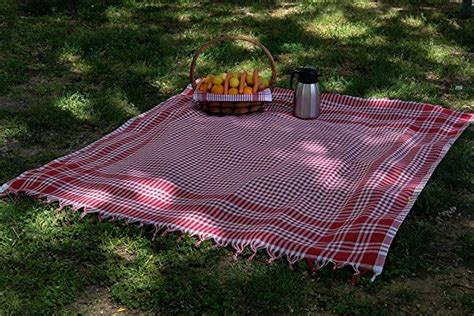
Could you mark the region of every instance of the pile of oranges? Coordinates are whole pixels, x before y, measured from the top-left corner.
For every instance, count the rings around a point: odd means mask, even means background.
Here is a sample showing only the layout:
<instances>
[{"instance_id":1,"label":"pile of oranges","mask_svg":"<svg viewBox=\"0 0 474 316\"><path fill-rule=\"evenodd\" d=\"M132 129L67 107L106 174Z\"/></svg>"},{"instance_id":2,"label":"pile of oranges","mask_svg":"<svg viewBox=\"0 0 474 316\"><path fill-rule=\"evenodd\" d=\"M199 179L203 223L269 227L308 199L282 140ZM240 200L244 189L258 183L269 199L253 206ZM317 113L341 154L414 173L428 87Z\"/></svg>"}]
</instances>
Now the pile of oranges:
<instances>
[{"instance_id":1,"label":"pile of oranges","mask_svg":"<svg viewBox=\"0 0 474 316\"><path fill-rule=\"evenodd\" d=\"M197 89L204 93L223 94L227 95L250 94L256 93L265 89L269 86L269 80L259 75L258 71L256 68L251 75L246 72L248 71L223 73L216 76L211 74L201 79L198 84Z\"/></svg>"}]
</instances>

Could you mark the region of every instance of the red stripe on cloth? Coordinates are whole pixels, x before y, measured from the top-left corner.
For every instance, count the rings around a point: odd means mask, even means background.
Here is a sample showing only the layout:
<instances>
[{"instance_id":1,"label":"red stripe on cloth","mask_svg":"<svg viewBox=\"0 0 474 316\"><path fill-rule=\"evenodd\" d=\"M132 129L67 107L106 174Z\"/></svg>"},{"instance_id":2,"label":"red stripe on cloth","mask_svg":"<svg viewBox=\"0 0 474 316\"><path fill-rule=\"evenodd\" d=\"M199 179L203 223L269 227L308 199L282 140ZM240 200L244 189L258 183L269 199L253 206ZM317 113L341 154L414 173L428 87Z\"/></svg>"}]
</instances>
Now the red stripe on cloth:
<instances>
[{"instance_id":1,"label":"red stripe on cloth","mask_svg":"<svg viewBox=\"0 0 474 316\"><path fill-rule=\"evenodd\" d=\"M81 150L53 161L43 167L26 172L2 186L3 191L15 193L23 192L78 209L83 208L86 213L98 212L103 216L150 224L163 228L191 233L202 239L214 239L218 245L231 245L238 255L248 245L253 252L264 248L272 260L285 255L291 263L303 259L317 262L318 268L331 262L337 267L350 264L356 271L370 270L377 275L381 273L391 243L397 231L426 182L451 145L473 119L473 115L454 111L433 105L385 99L367 99L331 94L322 94L322 115L316 120L299 120L292 115L292 90L275 88L271 94L273 100L263 113L238 117L230 116L216 117L203 114L194 103L192 89L188 88L149 111L129 121L115 131Z\"/></svg>"}]
</instances>

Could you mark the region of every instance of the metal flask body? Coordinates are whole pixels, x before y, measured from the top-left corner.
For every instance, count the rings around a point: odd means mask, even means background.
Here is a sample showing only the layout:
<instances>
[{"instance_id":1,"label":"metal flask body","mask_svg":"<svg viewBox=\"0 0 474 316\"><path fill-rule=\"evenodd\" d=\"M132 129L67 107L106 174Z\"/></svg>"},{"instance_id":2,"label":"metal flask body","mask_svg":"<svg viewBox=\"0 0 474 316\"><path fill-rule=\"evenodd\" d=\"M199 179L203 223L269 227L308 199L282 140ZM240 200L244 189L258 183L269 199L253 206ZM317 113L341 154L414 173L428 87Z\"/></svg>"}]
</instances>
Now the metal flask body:
<instances>
[{"instance_id":1,"label":"metal flask body","mask_svg":"<svg viewBox=\"0 0 474 316\"><path fill-rule=\"evenodd\" d=\"M312 119L317 118L320 114L320 108L321 100L318 80L319 72L314 68L306 67L292 72L290 82L291 87L293 88L293 80L295 75L298 75L298 81L294 90L294 115L299 118L304 119Z\"/></svg>"}]
</instances>

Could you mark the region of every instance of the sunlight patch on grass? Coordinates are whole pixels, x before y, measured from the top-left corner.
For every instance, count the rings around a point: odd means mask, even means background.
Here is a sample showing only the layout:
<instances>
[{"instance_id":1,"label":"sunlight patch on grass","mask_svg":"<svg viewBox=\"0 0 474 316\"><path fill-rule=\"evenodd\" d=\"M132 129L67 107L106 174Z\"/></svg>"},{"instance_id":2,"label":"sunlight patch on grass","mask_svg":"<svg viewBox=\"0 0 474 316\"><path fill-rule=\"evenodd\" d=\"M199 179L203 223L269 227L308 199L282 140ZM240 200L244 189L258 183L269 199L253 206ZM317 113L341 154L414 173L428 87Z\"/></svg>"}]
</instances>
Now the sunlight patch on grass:
<instances>
[{"instance_id":1,"label":"sunlight patch on grass","mask_svg":"<svg viewBox=\"0 0 474 316\"><path fill-rule=\"evenodd\" d=\"M187 12L183 12L183 13L177 15L177 19L179 22L184 23L190 22L193 16L192 14Z\"/></svg>"},{"instance_id":2,"label":"sunlight patch on grass","mask_svg":"<svg viewBox=\"0 0 474 316\"><path fill-rule=\"evenodd\" d=\"M133 239L128 236L124 236L116 238L112 237L105 239L99 247L102 250L111 257L128 262L132 262L136 260L138 256L142 255L150 255L146 250L146 254L141 253L149 246L149 241L145 239L141 238Z\"/></svg>"},{"instance_id":3,"label":"sunlight patch on grass","mask_svg":"<svg viewBox=\"0 0 474 316\"><path fill-rule=\"evenodd\" d=\"M293 52L291 53L303 51L305 50L305 45L304 47L303 43L283 43L280 49L285 52Z\"/></svg>"},{"instance_id":4,"label":"sunlight patch on grass","mask_svg":"<svg viewBox=\"0 0 474 316\"><path fill-rule=\"evenodd\" d=\"M365 37L364 41L366 45L370 46L379 47L386 47L390 45L390 44L386 37L382 35L378 35L370 34L369 36Z\"/></svg>"},{"instance_id":5,"label":"sunlight patch on grass","mask_svg":"<svg viewBox=\"0 0 474 316\"><path fill-rule=\"evenodd\" d=\"M412 100L416 100L420 102L436 103L438 91L437 88L431 85L417 81L405 79L406 80L399 80L393 83L389 88L381 89L372 89L367 92L367 96L379 98L383 98L398 99L407 101Z\"/></svg>"},{"instance_id":6,"label":"sunlight patch on grass","mask_svg":"<svg viewBox=\"0 0 474 316\"><path fill-rule=\"evenodd\" d=\"M423 19L423 17L417 16L405 16L401 18L401 22L405 24L407 26L413 28L420 28L424 26L426 22L426 19Z\"/></svg>"},{"instance_id":7,"label":"sunlight patch on grass","mask_svg":"<svg viewBox=\"0 0 474 316\"><path fill-rule=\"evenodd\" d=\"M0 146L7 144L10 140L18 138L26 135L28 130L27 124L14 118L12 119L0 119Z\"/></svg>"},{"instance_id":8,"label":"sunlight patch on grass","mask_svg":"<svg viewBox=\"0 0 474 316\"><path fill-rule=\"evenodd\" d=\"M270 16L274 18L283 18L287 16L295 14L301 11L302 9L301 7L294 5L290 5L282 7L273 10L273 11L270 12Z\"/></svg>"},{"instance_id":9,"label":"sunlight patch on grass","mask_svg":"<svg viewBox=\"0 0 474 316\"><path fill-rule=\"evenodd\" d=\"M81 56L78 48L73 46L66 45L62 51L59 56L59 61L67 65L71 72L79 74L86 74L91 71L91 66L84 61Z\"/></svg>"},{"instance_id":10,"label":"sunlight patch on grass","mask_svg":"<svg viewBox=\"0 0 474 316\"><path fill-rule=\"evenodd\" d=\"M450 46L442 44L436 44L432 42L427 45L426 46L427 52L427 56L432 60L441 63L452 62L451 56L451 52L453 48Z\"/></svg>"},{"instance_id":11,"label":"sunlight patch on grass","mask_svg":"<svg viewBox=\"0 0 474 316\"><path fill-rule=\"evenodd\" d=\"M204 41L209 39L208 35L207 33L199 32L195 32L197 31L193 29L189 29L184 31L173 35L172 37L174 40L183 41L183 43L188 42L189 44L194 43L193 45L191 46L195 47L196 45L195 43L199 43L200 42L204 43Z\"/></svg>"},{"instance_id":12,"label":"sunlight patch on grass","mask_svg":"<svg viewBox=\"0 0 474 316\"><path fill-rule=\"evenodd\" d=\"M346 78L342 76L335 75L333 76L327 76L328 80L324 83L324 89L329 90L327 91L332 91L335 93L342 93L350 83Z\"/></svg>"},{"instance_id":13,"label":"sunlight patch on grass","mask_svg":"<svg viewBox=\"0 0 474 316\"><path fill-rule=\"evenodd\" d=\"M64 234L65 234L64 227L64 222L69 215L64 212L57 212L55 205L49 205L45 207L35 207L36 212L26 223L24 229L25 233L38 242L41 240L45 242L46 241L51 244L58 244L62 241L57 238Z\"/></svg>"},{"instance_id":14,"label":"sunlight patch on grass","mask_svg":"<svg viewBox=\"0 0 474 316\"><path fill-rule=\"evenodd\" d=\"M459 47L452 45L444 44L428 43L423 46L425 47L427 58L434 62L444 66L443 71L448 71L449 68L455 70L457 75L455 79L459 81L461 80L467 82L471 81L474 76L474 66L469 56L470 53Z\"/></svg>"},{"instance_id":15,"label":"sunlight patch on grass","mask_svg":"<svg viewBox=\"0 0 474 316\"><path fill-rule=\"evenodd\" d=\"M69 93L65 95L61 96L54 102L54 106L73 115L75 117L82 120L91 120L93 117L93 108L89 97L79 92Z\"/></svg>"},{"instance_id":16,"label":"sunlight patch on grass","mask_svg":"<svg viewBox=\"0 0 474 316\"><path fill-rule=\"evenodd\" d=\"M176 91L177 87L175 78L171 76L170 76L166 78L161 77L158 79L153 80L152 85L154 87L155 87L165 94L171 94Z\"/></svg>"},{"instance_id":17,"label":"sunlight patch on grass","mask_svg":"<svg viewBox=\"0 0 474 316\"><path fill-rule=\"evenodd\" d=\"M357 37L361 37L367 34L370 28L364 23L350 21L341 11L336 11L325 15L322 18L314 20L308 23L304 23L304 30L324 39L335 39L342 40Z\"/></svg>"},{"instance_id":18,"label":"sunlight patch on grass","mask_svg":"<svg viewBox=\"0 0 474 316\"><path fill-rule=\"evenodd\" d=\"M113 6L109 6L105 11L105 15L109 22L113 24L121 24L125 22L129 23L131 19L133 15L132 16L132 11L131 11L127 8L121 8Z\"/></svg>"},{"instance_id":19,"label":"sunlight patch on grass","mask_svg":"<svg viewBox=\"0 0 474 316\"><path fill-rule=\"evenodd\" d=\"M411 33L414 36L418 36L423 35L430 38L439 37L436 26L428 22L424 16L419 17L411 16L401 16L401 23L404 23L406 25L405 29L407 33Z\"/></svg>"}]
</instances>

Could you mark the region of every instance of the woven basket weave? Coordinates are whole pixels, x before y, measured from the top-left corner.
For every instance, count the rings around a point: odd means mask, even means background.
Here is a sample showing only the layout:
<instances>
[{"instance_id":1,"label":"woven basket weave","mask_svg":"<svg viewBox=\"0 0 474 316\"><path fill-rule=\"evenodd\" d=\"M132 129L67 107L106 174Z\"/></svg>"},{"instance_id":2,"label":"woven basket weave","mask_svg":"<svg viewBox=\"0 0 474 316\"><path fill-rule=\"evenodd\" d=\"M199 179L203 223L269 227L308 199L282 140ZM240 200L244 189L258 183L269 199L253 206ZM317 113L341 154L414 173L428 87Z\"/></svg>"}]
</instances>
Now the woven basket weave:
<instances>
[{"instance_id":1,"label":"woven basket weave","mask_svg":"<svg viewBox=\"0 0 474 316\"><path fill-rule=\"evenodd\" d=\"M208 114L217 115L238 115L254 113L262 110L267 102L263 101L197 101L200 105L202 110ZM224 41L243 41L248 42L260 48L264 52L268 59L272 73L269 83L270 89L276 80L276 66L272 55L268 49L258 41L254 39L242 36L232 35L234 36L224 36L210 40L201 46L195 53L192 60L190 70L190 81L194 92L197 87L195 75L196 62L199 56L209 47Z\"/></svg>"}]
</instances>

